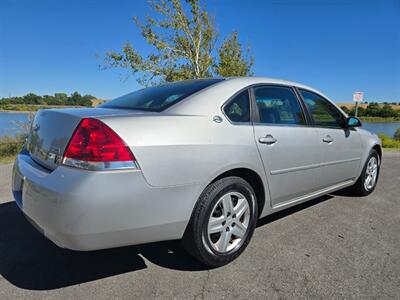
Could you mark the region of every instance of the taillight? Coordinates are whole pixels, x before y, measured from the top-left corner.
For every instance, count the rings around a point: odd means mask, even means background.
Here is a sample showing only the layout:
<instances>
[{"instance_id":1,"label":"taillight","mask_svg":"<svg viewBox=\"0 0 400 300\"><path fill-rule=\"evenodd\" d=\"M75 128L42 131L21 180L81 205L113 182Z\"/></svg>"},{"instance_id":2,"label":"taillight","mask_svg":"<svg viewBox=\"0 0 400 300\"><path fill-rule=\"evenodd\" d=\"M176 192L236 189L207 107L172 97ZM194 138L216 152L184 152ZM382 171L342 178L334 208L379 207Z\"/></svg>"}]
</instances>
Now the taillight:
<instances>
[{"instance_id":1,"label":"taillight","mask_svg":"<svg viewBox=\"0 0 400 300\"><path fill-rule=\"evenodd\" d=\"M111 128L99 120L90 118L84 118L80 123L74 133L65 151L63 159L63 164L76 167L93 170L106 170L130 168L138 168L135 158L128 146L125 143Z\"/></svg>"}]
</instances>

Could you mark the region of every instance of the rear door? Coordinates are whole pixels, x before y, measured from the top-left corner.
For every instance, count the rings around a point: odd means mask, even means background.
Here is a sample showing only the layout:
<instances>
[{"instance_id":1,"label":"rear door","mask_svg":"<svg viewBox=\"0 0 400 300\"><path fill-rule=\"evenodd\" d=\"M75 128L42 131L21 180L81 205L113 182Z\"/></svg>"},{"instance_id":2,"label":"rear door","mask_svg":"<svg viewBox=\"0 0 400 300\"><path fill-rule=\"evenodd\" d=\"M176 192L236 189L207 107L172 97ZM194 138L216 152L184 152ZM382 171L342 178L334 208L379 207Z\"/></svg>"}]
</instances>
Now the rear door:
<instances>
[{"instance_id":1,"label":"rear door","mask_svg":"<svg viewBox=\"0 0 400 300\"><path fill-rule=\"evenodd\" d=\"M318 176L320 188L331 186L353 179L357 176L359 168L362 145L361 144L361 138L358 131L354 128L346 128L345 123L345 116L329 101L320 95L310 91L299 89L300 93L312 119L313 124L318 132L318 143L322 157L321 166L318 170Z\"/></svg>"},{"instance_id":2,"label":"rear door","mask_svg":"<svg viewBox=\"0 0 400 300\"><path fill-rule=\"evenodd\" d=\"M278 206L316 190L318 186L318 182L315 167L320 161L320 155L318 147L318 134L317 129L307 125L307 120L302 106L292 87L267 85L260 85L252 88L253 105L255 108L254 133L257 144L264 166L267 177L273 206Z\"/></svg>"}]
</instances>

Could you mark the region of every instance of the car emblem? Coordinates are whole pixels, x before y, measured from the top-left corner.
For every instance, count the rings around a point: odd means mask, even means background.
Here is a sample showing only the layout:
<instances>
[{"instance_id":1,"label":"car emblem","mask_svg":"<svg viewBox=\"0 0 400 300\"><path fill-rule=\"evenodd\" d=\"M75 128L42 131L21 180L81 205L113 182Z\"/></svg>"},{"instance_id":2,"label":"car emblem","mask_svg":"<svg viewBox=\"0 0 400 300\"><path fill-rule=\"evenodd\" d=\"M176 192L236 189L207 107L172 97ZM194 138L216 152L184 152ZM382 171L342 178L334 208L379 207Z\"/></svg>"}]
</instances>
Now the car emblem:
<instances>
[{"instance_id":1,"label":"car emblem","mask_svg":"<svg viewBox=\"0 0 400 300\"><path fill-rule=\"evenodd\" d=\"M223 120L221 116L217 115L213 117L213 121L216 123L220 123L224 121Z\"/></svg>"}]
</instances>

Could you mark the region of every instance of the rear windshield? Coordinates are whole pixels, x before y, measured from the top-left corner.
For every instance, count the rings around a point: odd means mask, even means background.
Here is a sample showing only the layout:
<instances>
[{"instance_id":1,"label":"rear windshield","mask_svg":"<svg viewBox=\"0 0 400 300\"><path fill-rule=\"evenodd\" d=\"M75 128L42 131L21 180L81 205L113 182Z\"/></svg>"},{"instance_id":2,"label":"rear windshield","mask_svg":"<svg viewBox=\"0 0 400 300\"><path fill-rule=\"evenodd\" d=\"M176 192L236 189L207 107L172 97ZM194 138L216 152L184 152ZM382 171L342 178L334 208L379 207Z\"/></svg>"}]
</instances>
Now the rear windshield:
<instances>
[{"instance_id":1,"label":"rear windshield","mask_svg":"<svg viewBox=\"0 0 400 300\"><path fill-rule=\"evenodd\" d=\"M176 82L153 87L145 88L112 100L101 105L98 107L113 108L131 109L142 110L160 112L173 105L185 98L211 85L221 81L222 79L203 79L201 80L192 80Z\"/></svg>"}]
</instances>

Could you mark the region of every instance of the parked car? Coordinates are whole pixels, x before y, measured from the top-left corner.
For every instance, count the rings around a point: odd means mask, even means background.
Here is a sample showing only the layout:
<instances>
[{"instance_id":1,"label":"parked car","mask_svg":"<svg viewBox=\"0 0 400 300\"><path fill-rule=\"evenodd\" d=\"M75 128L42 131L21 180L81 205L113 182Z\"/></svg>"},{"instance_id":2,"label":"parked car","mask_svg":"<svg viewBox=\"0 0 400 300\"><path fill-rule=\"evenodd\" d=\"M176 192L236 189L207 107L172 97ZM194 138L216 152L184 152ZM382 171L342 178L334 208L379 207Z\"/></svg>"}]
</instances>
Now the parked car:
<instances>
[{"instance_id":1,"label":"parked car","mask_svg":"<svg viewBox=\"0 0 400 300\"><path fill-rule=\"evenodd\" d=\"M278 211L337 190L350 187L352 192L362 196L370 194L377 184L382 154L381 144L377 136L360 128L361 124L357 118L348 116L324 95L312 88L292 82L267 78L234 78L183 81L142 89L103 104L96 108L40 110L36 115L25 147L14 162L12 189L16 202L28 219L48 238L60 247L78 250L93 250L180 238L188 252L207 266L221 266L231 261L241 254L251 239L258 219Z\"/></svg>"}]
</instances>

